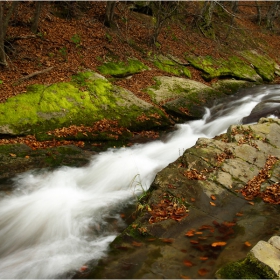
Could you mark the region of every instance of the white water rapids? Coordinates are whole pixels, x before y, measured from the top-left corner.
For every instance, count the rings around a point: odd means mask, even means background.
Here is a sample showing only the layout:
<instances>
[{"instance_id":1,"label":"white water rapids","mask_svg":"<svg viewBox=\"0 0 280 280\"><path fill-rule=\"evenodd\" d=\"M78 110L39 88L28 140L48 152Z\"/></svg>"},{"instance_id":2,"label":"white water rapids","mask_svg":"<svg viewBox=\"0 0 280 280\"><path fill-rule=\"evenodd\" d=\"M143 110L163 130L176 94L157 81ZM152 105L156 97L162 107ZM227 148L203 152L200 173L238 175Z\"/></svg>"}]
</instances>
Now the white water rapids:
<instances>
[{"instance_id":1,"label":"white water rapids","mask_svg":"<svg viewBox=\"0 0 280 280\"><path fill-rule=\"evenodd\" d=\"M90 260L99 259L105 255L109 243L118 235L116 223L123 223L119 214L124 205L135 199L135 194L141 192L141 188L136 184L139 180L145 189L149 188L157 172L182 155L184 150L194 145L199 137L212 137L223 132L232 124L238 124L243 117L249 115L254 106L265 96L272 94L268 86L263 86L252 89L253 94L243 97L236 101L227 102L222 109L218 110L215 117L211 116L211 110L207 109L203 119L178 125L176 130L168 135L164 141L156 141L145 144L138 144L128 148L115 149L104 152L92 158L90 165L82 168L74 168L64 167L52 172L42 171L24 173L14 179L14 192L3 197L0 202L0 278L57 278L72 270L77 270L85 263ZM133 180L136 175L138 180Z\"/></svg>"}]
</instances>

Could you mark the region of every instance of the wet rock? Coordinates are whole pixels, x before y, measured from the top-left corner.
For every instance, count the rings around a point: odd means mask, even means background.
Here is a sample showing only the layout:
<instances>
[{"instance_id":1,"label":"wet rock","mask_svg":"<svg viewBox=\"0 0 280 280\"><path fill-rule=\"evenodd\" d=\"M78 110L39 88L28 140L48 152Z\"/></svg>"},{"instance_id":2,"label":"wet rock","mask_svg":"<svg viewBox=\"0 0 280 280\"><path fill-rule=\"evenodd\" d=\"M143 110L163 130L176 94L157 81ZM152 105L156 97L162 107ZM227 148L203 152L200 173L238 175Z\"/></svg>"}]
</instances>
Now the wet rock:
<instances>
[{"instance_id":1,"label":"wet rock","mask_svg":"<svg viewBox=\"0 0 280 280\"><path fill-rule=\"evenodd\" d=\"M259 242L279 233L279 210L276 205L267 203L261 197L249 198L242 195L241 191L247 183L259 175L270 155L280 158L280 143L276 136L280 134L280 121L276 119L263 119L256 125L247 125L231 126L226 133L212 139L199 139L195 146L186 150L182 156L158 173L150 189L139 203L143 206L142 211L137 213L137 218L111 245L108 256L103 259L85 275L77 275L73 278L128 278L132 279L141 278L205 278L253 278L260 279L266 277L273 278L278 272L276 267L279 263L279 239L274 237L268 242ZM260 182L260 192L264 192L269 186L279 181L279 175L280 165L279 160L271 167L269 176ZM181 215L175 214L178 209L186 209ZM168 210L174 214L167 216ZM267 251L264 255L263 250Z\"/></svg>"}]
</instances>

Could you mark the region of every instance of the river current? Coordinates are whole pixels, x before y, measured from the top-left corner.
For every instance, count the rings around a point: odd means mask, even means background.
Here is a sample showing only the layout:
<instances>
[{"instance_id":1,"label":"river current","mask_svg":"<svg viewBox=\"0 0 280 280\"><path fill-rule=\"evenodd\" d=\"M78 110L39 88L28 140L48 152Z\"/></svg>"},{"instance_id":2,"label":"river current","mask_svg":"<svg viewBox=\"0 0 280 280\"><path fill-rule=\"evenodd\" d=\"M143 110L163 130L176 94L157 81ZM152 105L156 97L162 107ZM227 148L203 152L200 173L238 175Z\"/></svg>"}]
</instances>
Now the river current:
<instances>
[{"instance_id":1,"label":"river current","mask_svg":"<svg viewBox=\"0 0 280 280\"><path fill-rule=\"evenodd\" d=\"M237 124L241 122L242 118L250 114L251 110L263 99L280 94L280 86L258 86L244 91L236 98L229 98L223 103L206 110L203 119L176 125L176 130L168 134L164 139L144 144L137 144L129 148L111 149L92 157L90 164L82 168L63 167L51 172L43 170L31 171L20 175L13 179L13 190L11 194L3 195L0 201L0 278L38 278L54 278L65 277L67 272L77 270L89 260L97 260L105 256L109 244L119 233L119 229L125 226L120 214L123 208L134 201L137 194L141 193L142 188L148 189L155 177L156 173L175 160L187 149L195 144L198 138L204 137L211 138L226 131L231 124Z\"/></svg>"}]
</instances>

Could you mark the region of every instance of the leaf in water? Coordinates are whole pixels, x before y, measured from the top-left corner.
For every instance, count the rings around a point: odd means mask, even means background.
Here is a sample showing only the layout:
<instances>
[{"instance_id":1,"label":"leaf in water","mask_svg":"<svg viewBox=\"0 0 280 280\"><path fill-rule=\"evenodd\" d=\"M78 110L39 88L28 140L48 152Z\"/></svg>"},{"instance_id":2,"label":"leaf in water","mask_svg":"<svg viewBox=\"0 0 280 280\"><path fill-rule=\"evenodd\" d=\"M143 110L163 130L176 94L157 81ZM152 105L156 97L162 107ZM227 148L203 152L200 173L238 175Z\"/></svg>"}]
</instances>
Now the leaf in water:
<instances>
[{"instance_id":1,"label":"leaf in water","mask_svg":"<svg viewBox=\"0 0 280 280\"><path fill-rule=\"evenodd\" d=\"M201 256L200 259L201 260L203 261L208 260L208 257L206 256Z\"/></svg>"},{"instance_id":2,"label":"leaf in water","mask_svg":"<svg viewBox=\"0 0 280 280\"><path fill-rule=\"evenodd\" d=\"M216 204L214 202L210 201L210 205L212 206L216 206Z\"/></svg>"},{"instance_id":3,"label":"leaf in water","mask_svg":"<svg viewBox=\"0 0 280 280\"><path fill-rule=\"evenodd\" d=\"M219 242L215 242L210 245L213 247L224 246L228 243L221 241Z\"/></svg>"},{"instance_id":4,"label":"leaf in water","mask_svg":"<svg viewBox=\"0 0 280 280\"><path fill-rule=\"evenodd\" d=\"M248 204L254 205L254 202L251 201L247 203L250 203Z\"/></svg>"},{"instance_id":5,"label":"leaf in water","mask_svg":"<svg viewBox=\"0 0 280 280\"><path fill-rule=\"evenodd\" d=\"M202 232L198 232L200 231L194 233L197 235L202 235L204 233Z\"/></svg>"},{"instance_id":6,"label":"leaf in water","mask_svg":"<svg viewBox=\"0 0 280 280\"><path fill-rule=\"evenodd\" d=\"M191 261L187 260L184 260L184 265L188 267L192 267L194 265Z\"/></svg>"},{"instance_id":7,"label":"leaf in water","mask_svg":"<svg viewBox=\"0 0 280 280\"><path fill-rule=\"evenodd\" d=\"M202 276L206 275L209 271L206 269L202 269L204 268L200 269L199 268L198 273L201 277Z\"/></svg>"},{"instance_id":8,"label":"leaf in water","mask_svg":"<svg viewBox=\"0 0 280 280\"><path fill-rule=\"evenodd\" d=\"M198 244L200 242L196 240L194 240L189 241L193 244Z\"/></svg>"}]
</instances>

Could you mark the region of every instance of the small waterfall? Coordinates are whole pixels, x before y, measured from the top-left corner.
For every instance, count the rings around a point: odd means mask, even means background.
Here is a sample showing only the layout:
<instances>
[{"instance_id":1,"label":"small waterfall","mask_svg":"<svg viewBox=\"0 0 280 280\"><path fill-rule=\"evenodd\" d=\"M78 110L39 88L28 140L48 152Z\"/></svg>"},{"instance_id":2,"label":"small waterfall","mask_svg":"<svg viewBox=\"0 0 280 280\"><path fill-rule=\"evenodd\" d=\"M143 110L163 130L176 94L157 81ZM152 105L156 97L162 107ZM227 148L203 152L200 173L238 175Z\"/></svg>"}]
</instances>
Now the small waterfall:
<instances>
[{"instance_id":1,"label":"small waterfall","mask_svg":"<svg viewBox=\"0 0 280 280\"><path fill-rule=\"evenodd\" d=\"M75 168L63 167L53 172L40 171L24 173L14 179L14 190L12 194L4 196L0 202L0 278L55 278L72 270L78 269L86 262L90 260L97 260L104 256L109 244L118 234L119 228L124 226L119 214L126 205L133 202L136 196L141 190L134 178L141 181L142 188L148 189L157 172L179 157L184 151L195 144L199 137L212 137L224 132L232 124L238 124L243 117L248 115L257 103L264 97L270 94L269 86L262 86L250 89L251 93L237 100L233 99L210 109L206 109L206 113L203 119L182 124L176 126L176 130L168 135L163 141L156 141L145 144L138 144L129 148L111 149L93 157L89 165L82 168Z\"/></svg>"}]
</instances>

